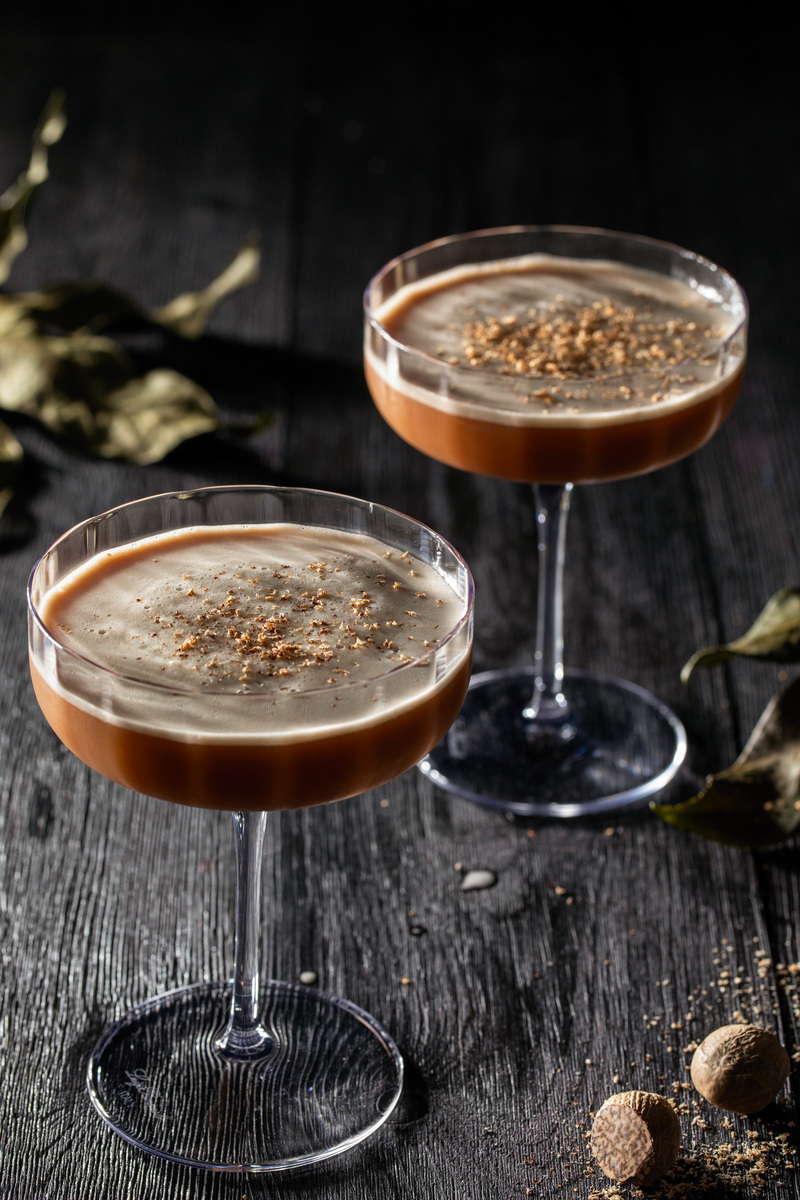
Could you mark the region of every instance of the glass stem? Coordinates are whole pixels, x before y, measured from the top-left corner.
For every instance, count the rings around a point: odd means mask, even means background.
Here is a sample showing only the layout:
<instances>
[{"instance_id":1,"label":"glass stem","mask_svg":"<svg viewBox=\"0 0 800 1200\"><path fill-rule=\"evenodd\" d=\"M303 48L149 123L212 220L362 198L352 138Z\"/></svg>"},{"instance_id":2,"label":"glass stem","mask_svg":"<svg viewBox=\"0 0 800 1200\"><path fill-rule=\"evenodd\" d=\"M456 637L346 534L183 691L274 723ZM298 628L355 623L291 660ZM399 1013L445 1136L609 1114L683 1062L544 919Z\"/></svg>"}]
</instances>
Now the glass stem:
<instances>
[{"instance_id":1,"label":"glass stem","mask_svg":"<svg viewBox=\"0 0 800 1200\"><path fill-rule=\"evenodd\" d=\"M536 645L534 662L535 680L533 695L523 715L542 724L562 725L569 720L568 703L562 691L564 673L563 660L563 578L567 521L573 484L561 485L533 485L536 510L539 577L538 592Z\"/></svg>"},{"instance_id":2,"label":"glass stem","mask_svg":"<svg viewBox=\"0 0 800 1200\"><path fill-rule=\"evenodd\" d=\"M234 812L233 817L237 875L235 933L235 957L232 1000L228 1026L217 1044L220 1050L232 1059L252 1059L267 1053L274 1042L261 1023L259 1017L259 978L261 914L261 866L267 814L263 812Z\"/></svg>"}]
</instances>

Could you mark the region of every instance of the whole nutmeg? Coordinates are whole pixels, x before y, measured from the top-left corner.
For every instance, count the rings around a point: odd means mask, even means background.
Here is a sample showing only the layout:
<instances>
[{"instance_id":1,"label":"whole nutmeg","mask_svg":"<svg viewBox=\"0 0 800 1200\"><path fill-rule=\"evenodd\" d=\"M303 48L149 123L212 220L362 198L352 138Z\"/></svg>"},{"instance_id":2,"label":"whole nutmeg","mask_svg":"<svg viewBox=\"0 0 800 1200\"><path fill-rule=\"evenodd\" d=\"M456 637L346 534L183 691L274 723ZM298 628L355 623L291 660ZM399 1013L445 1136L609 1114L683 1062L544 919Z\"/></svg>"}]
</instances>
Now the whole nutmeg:
<instances>
[{"instance_id":1,"label":"whole nutmeg","mask_svg":"<svg viewBox=\"0 0 800 1200\"><path fill-rule=\"evenodd\" d=\"M676 1161L680 1144L680 1126L674 1109L666 1098L657 1094L638 1091L615 1094L606 1100L595 1116L591 1136L592 1150L599 1166L607 1177L617 1182L646 1186L655 1182L670 1170Z\"/></svg>"},{"instance_id":2,"label":"whole nutmeg","mask_svg":"<svg viewBox=\"0 0 800 1200\"><path fill-rule=\"evenodd\" d=\"M736 1024L720 1027L709 1034L696 1049L691 1062L691 1076L694 1086L701 1095L718 1108L743 1115L759 1112L775 1099L787 1079L790 1069L789 1056L773 1033L748 1024Z\"/></svg>"}]
</instances>

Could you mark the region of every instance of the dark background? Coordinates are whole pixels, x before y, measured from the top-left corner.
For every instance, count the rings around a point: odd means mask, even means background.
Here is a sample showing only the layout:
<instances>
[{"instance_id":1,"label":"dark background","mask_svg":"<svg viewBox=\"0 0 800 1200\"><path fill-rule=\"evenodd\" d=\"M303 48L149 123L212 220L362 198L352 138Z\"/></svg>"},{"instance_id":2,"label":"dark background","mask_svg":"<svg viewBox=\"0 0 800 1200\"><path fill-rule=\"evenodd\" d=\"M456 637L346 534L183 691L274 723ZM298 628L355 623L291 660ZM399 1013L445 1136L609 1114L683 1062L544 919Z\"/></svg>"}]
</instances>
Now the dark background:
<instances>
[{"instance_id":1,"label":"dark background","mask_svg":"<svg viewBox=\"0 0 800 1200\"><path fill-rule=\"evenodd\" d=\"M303 11L253 20L234 6L204 24L189 10L83 8L79 18L13 15L0 36L0 188L26 165L32 131L53 85L64 87L69 125L29 215L30 242L5 290L27 290L65 279L100 277L151 306L210 281L253 228L263 234L262 280L223 304L202 343L147 345L145 359L174 366L204 384L231 418L269 410L273 424L248 440L229 434L198 438L149 469L86 459L21 418L7 418L27 450L23 479L2 521L0 738L0 1196L12 1198L155 1197L587 1197L603 1184L583 1140L593 1111L610 1092L638 1087L678 1096L685 1152L678 1178L700 1195L797 1196L798 1184L775 1143L763 1187L742 1163L723 1178L719 1147L796 1134L794 1100L730 1125L687 1090L687 1044L738 1014L777 1030L792 1053L797 1045L798 878L795 842L772 852L733 851L668 829L644 810L600 822L513 822L436 792L414 772L365 798L270 820L265 865L265 970L284 979L314 968L322 986L360 1002L393 1032L409 1065L406 1098L386 1129L359 1152L299 1179L217 1178L147 1160L108 1133L92 1110L82 1081L87 1052L108 1020L156 991L225 974L232 958L233 862L227 818L133 797L90 772L61 749L39 715L25 673L24 583L33 561L68 525L126 499L173 488L223 482L280 482L350 492L395 506L434 525L465 553L478 585L476 665L483 668L527 661L537 574L529 488L459 475L402 445L374 413L360 372L361 296L368 277L390 257L432 237L506 223L576 223L628 230L675 241L719 261L742 282L751 302L750 361L743 396L727 426L696 456L645 479L576 490L568 543L567 660L649 686L676 708L690 732L690 760L666 798L687 799L707 772L730 764L780 680L777 667L736 662L680 686L679 667L697 647L739 636L775 589L797 581L797 76L785 29L758 26L701 33L696 12L515 13L499 6L456 18L400 10L317 21ZM495 870L494 889L461 894L459 869Z\"/></svg>"}]
</instances>

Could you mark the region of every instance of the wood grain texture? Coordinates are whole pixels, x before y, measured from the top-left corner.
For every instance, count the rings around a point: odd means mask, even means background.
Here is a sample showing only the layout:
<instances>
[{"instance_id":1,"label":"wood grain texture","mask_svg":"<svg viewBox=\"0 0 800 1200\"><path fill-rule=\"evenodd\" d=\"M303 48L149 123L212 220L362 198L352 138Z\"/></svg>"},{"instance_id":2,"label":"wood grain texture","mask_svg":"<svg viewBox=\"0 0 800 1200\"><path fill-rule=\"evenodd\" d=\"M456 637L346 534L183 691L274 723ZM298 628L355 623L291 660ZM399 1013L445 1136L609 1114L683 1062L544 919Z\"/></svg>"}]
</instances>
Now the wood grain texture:
<instances>
[{"instance_id":1,"label":"wood grain texture","mask_svg":"<svg viewBox=\"0 0 800 1200\"><path fill-rule=\"evenodd\" d=\"M26 675L24 588L33 561L70 524L136 495L219 482L278 482L350 492L408 511L453 540L471 564L477 585L477 668L527 662L535 603L534 519L529 488L461 475L403 446L374 413L360 371L361 296L368 277L390 257L434 236L507 222L572 221L669 237L725 263L747 288L752 308L751 358L742 399L727 426L695 457L643 480L576 490L570 519L566 608L568 662L625 676L658 691L687 722L692 751L668 797L687 797L706 773L730 764L779 680L775 668L737 662L679 684L679 668L696 648L741 634L776 587L797 582L798 441L794 218L798 179L788 165L789 79L744 41L701 71L680 63L674 89L653 87L652 47L634 30L574 30L571 74L524 20L515 43L489 51L483 35L356 43L353 26L305 28L298 17L246 31L234 12L216 28L186 30L175 17L131 30L123 13L95 27L14 19L0 48L0 164L4 184L24 165L30 133L53 83L66 87L69 125L30 217L30 243L8 286L21 290L69 277L101 276L153 305L209 281L254 226L263 232L263 280L221 307L203 343L161 347L158 358L200 380L231 416L272 410L275 423L247 441L231 435L199 439L149 469L84 460L19 418L12 423L28 454L22 486L1 524L0 735L0 1194L3 1200L308 1198L490 1200L527 1196L584 1197L604 1185L586 1146L591 1113L614 1091L661 1090L683 1104L684 1179L698 1181L701 1148L782 1131L796 1116L795 1091L762 1116L728 1126L688 1090L688 1044L736 1015L777 1029L792 1054L799 1040L797 844L766 854L733 851L669 830L644 811L566 824L509 820L439 793L415 772L353 802L270 817L264 863L264 972L284 979L314 969L321 986L360 1003L391 1030L408 1062L402 1105L371 1143L330 1165L292 1178L217 1177L151 1160L123 1145L94 1115L83 1080L88 1052L108 1021L159 990L226 976L232 959L234 886L230 818L127 794L74 761L41 721ZM796 1174L775 1149L766 1181L697 1185L697 1196L800 1196ZM460 892L463 870L494 870L495 888Z\"/></svg>"}]
</instances>

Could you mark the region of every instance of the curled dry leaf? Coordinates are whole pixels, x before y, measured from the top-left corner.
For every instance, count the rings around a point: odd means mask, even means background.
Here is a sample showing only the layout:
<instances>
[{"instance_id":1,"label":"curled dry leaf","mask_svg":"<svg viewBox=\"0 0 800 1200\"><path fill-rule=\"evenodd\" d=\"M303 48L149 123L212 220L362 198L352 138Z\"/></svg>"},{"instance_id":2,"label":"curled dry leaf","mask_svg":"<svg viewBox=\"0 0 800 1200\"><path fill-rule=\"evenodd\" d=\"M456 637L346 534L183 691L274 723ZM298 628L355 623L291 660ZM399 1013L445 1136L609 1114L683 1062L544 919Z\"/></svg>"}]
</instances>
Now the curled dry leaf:
<instances>
[{"instance_id":1,"label":"curled dry leaf","mask_svg":"<svg viewBox=\"0 0 800 1200\"><path fill-rule=\"evenodd\" d=\"M800 662L800 587L786 587L773 595L749 630L740 638L727 644L703 649L694 654L681 670L682 683L686 684L695 667L700 666L705 667L725 662L736 656L744 656L779 663Z\"/></svg>"},{"instance_id":2,"label":"curled dry leaf","mask_svg":"<svg viewBox=\"0 0 800 1200\"><path fill-rule=\"evenodd\" d=\"M767 706L740 756L729 769L709 777L704 788L690 800L676 805L651 804L651 809L667 823L729 845L763 847L780 844L792 834L800 823L800 679L796 679Z\"/></svg>"},{"instance_id":3,"label":"curled dry leaf","mask_svg":"<svg viewBox=\"0 0 800 1200\"><path fill-rule=\"evenodd\" d=\"M156 462L185 439L218 428L218 410L206 391L188 379L170 370L155 370L137 377L126 353L111 339L89 335L68 337L0 338L0 404L6 409L34 417L56 435L99 457L117 457L141 464Z\"/></svg>"},{"instance_id":4,"label":"curled dry leaf","mask_svg":"<svg viewBox=\"0 0 800 1200\"><path fill-rule=\"evenodd\" d=\"M195 339L202 335L213 312L221 300L243 287L257 280L260 263L260 237L253 232L245 239L233 260L209 285L201 290L182 294L155 311L148 313L125 294L102 282L93 280L64 283L35 292L20 293L12 297L0 297L8 311L13 311L15 321L33 321L35 329L42 330L51 326L66 332L96 333L109 330L130 331L148 328L161 328L186 339ZM4 326L0 315L0 332Z\"/></svg>"},{"instance_id":5,"label":"curled dry leaf","mask_svg":"<svg viewBox=\"0 0 800 1200\"><path fill-rule=\"evenodd\" d=\"M48 177L48 150L62 137L66 124L63 92L56 90L51 95L41 116L33 137L31 153L28 165L13 184L0 197L0 283L5 283L14 261L27 245L27 234L24 222L25 214L30 198L35 191Z\"/></svg>"},{"instance_id":6,"label":"curled dry leaf","mask_svg":"<svg viewBox=\"0 0 800 1200\"><path fill-rule=\"evenodd\" d=\"M68 333L79 331L86 333L97 333L110 329L129 331L145 328L151 323L143 310L124 294L98 280L88 280L63 283L37 291L0 297L6 308L13 312L17 321L27 320L36 331L58 330Z\"/></svg>"},{"instance_id":7,"label":"curled dry leaf","mask_svg":"<svg viewBox=\"0 0 800 1200\"><path fill-rule=\"evenodd\" d=\"M220 427L220 415L212 398L201 386L172 370L152 370L142 375L121 345L104 335L113 330L159 329L186 338L199 338L219 301L257 278L260 262L259 237L252 235L246 239L232 262L205 288L179 296L150 314L121 292L96 280L69 282L38 291L0 297L0 408L30 416L87 453L144 464L158 461L181 442ZM61 93L53 93L35 131L29 166L0 198L0 284L6 279L14 260L28 242L23 218L31 195L48 176L47 149L60 139L66 124ZM10 498L23 452L12 432L0 426L0 512ZM260 418L251 428L262 428L268 418Z\"/></svg>"},{"instance_id":8,"label":"curled dry leaf","mask_svg":"<svg viewBox=\"0 0 800 1200\"><path fill-rule=\"evenodd\" d=\"M4 510L12 496L15 482L20 469L23 453L22 446L4 422L0 421L0 516Z\"/></svg>"},{"instance_id":9,"label":"curled dry leaf","mask_svg":"<svg viewBox=\"0 0 800 1200\"><path fill-rule=\"evenodd\" d=\"M95 444L95 452L102 457L124 457L127 461L143 464L157 462L183 441L219 427L218 411L212 399L202 387L178 373L168 369L156 369L132 380L109 395L106 409L98 423L98 439Z\"/></svg>"},{"instance_id":10,"label":"curled dry leaf","mask_svg":"<svg viewBox=\"0 0 800 1200\"><path fill-rule=\"evenodd\" d=\"M252 233L244 242L233 261L211 284L199 291L182 294L152 314L152 321L187 339L197 339L204 331L209 318L217 304L228 295L257 280L260 266L260 237Z\"/></svg>"},{"instance_id":11,"label":"curled dry leaf","mask_svg":"<svg viewBox=\"0 0 800 1200\"><path fill-rule=\"evenodd\" d=\"M158 370L139 376L133 361L119 343L95 331L117 325L130 329L161 324L122 295L100 283L69 284L19 296L0 296L0 407L35 418L57 436L62 436L88 453L140 463L155 463L184 440L220 428L220 413L210 395L198 384L174 371ZM253 277L259 251L251 238L231 265L243 262L247 270L226 271L204 291L174 300L198 337L215 304L239 282ZM64 330L57 334L43 332L43 327ZM181 319L171 326L180 335Z\"/></svg>"}]
</instances>

